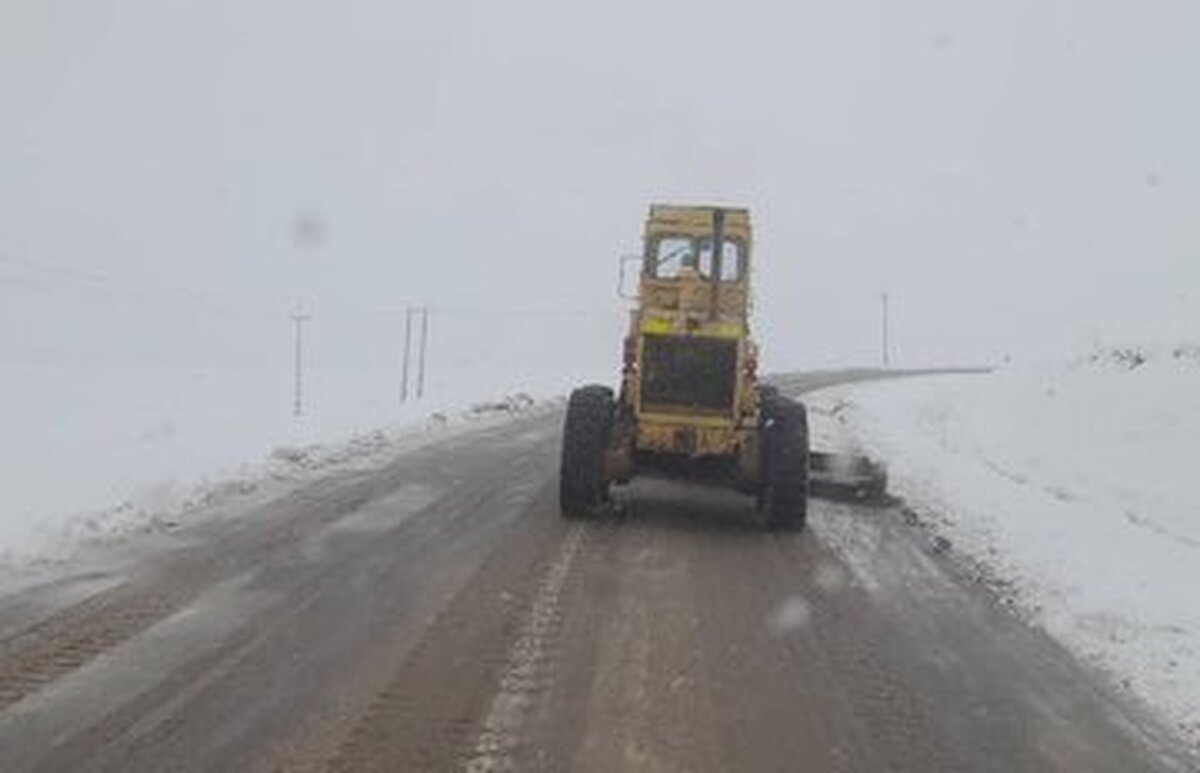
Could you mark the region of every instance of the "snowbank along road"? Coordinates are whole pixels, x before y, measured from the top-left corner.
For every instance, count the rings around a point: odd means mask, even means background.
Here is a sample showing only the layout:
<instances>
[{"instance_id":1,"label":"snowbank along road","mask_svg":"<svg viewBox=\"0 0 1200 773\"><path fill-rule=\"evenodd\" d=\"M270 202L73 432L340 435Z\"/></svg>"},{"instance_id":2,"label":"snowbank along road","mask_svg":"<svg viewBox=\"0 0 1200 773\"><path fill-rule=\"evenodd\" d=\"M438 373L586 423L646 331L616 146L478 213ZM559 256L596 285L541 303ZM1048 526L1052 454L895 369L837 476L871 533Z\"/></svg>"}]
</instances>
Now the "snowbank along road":
<instances>
[{"instance_id":1,"label":"snowbank along road","mask_svg":"<svg viewBox=\"0 0 1200 773\"><path fill-rule=\"evenodd\" d=\"M238 770L360 771L465 770L1149 771L1190 769L1197 762L1140 707L1119 696L1050 639L1027 627L905 524L899 507L814 500L807 532L798 535L764 533L746 497L665 482L640 481L621 494L628 506L620 516L571 523L557 515L556 481L561 413L548 413L413 448L377 470L335 473L233 518L214 518L160 537L138 559L13 590L0 600L0 766L5 770L187 771ZM837 380L827 375L788 382L796 391Z\"/></svg>"}]
</instances>

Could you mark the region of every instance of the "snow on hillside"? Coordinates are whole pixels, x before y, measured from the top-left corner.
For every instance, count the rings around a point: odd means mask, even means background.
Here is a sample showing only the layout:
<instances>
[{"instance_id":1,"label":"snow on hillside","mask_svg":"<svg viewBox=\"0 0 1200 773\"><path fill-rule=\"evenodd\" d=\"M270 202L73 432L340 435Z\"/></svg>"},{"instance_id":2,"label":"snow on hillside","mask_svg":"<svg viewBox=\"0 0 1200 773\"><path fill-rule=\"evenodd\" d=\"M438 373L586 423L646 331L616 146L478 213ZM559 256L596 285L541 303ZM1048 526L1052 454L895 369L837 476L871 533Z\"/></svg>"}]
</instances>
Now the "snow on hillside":
<instances>
[{"instance_id":1,"label":"snow on hillside","mask_svg":"<svg viewBox=\"0 0 1200 773\"><path fill-rule=\"evenodd\" d=\"M872 383L824 392L809 404L812 410L837 417L852 442L887 460L893 490L934 534L939 548L951 550L1004 592L1016 608L1086 659L1112 674L1115 681L1160 707L1194 741L1200 740L1200 486L1200 346L1104 350L1058 366L1010 367L989 375L940 376Z\"/></svg>"}]
</instances>

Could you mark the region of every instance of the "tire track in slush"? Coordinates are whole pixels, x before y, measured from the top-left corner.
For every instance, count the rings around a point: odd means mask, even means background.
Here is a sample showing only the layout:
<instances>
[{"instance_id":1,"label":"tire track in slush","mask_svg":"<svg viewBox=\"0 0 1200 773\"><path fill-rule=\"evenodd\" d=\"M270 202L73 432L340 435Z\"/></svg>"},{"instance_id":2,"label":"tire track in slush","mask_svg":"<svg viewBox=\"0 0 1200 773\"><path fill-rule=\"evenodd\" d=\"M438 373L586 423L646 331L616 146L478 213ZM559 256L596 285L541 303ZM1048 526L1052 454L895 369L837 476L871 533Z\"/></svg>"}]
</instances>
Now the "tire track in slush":
<instances>
[{"instance_id":1,"label":"tire track in slush","mask_svg":"<svg viewBox=\"0 0 1200 773\"><path fill-rule=\"evenodd\" d=\"M525 518L520 518L449 604L426 624L420 640L386 682L376 684L368 706L337 733L341 740L323 768L331 773L408 770L449 770L496 771L513 770L532 714L553 681L565 618L563 606L589 532L587 523L565 522L558 516L554 485L545 485Z\"/></svg>"},{"instance_id":2,"label":"tire track in slush","mask_svg":"<svg viewBox=\"0 0 1200 773\"><path fill-rule=\"evenodd\" d=\"M336 521L359 508L370 498L368 484L354 484L322 493L319 483L288 496L284 501L307 505L298 517L259 525L252 520L247 528L207 546L184 551L145 574L56 613L25 630L0 641L0 711L9 708L61 678L80 669L114 647L134 637L193 602L209 586L239 574L256 565L263 551L285 547L297 541L308 529ZM262 507L263 512L278 505L270 504Z\"/></svg>"},{"instance_id":3,"label":"tire track in slush","mask_svg":"<svg viewBox=\"0 0 1200 773\"><path fill-rule=\"evenodd\" d=\"M475 741L473 750L464 767L468 773L489 773L515 770L514 755L522 729L530 713L536 695L543 686L553 640L562 624L561 598L574 560L578 553L584 532L580 523L574 523L536 592L522 631L510 649L505 667L499 681L499 690L493 699Z\"/></svg>"},{"instance_id":4,"label":"tire track in slush","mask_svg":"<svg viewBox=\"0 0 1200 773\"><path fill-rule=\"evenodd\" d=\"M434 448L420 451L416 457L402 456L367 477L353 471L317 479L270 501L254 506L229 532L218 532L212 541L180 549L155 559L146 571L0 639L0 712L5 710L84 667L104 653L137 636L194 602L207 588L261 566L265 557L284 554L339 522L351 529L371 521L372 515L363 509L426 480L428 469L444 463L445 451ZM479 497L489 496L491 490L479 489Z\"/></svg>"},{"instance_id":5,"label":"tire track in slush","mask_svg":"<svg viewBox=\"0 0 1200 773\"><path fill-rule=\"evenodd\" d=\"M167 616L196 596L195 584L189 582L152 588L124 585L58 614L10 641L0 644L0 711L5 710L65 675L75 671L109 649L143 631L156 621ZM184 576L191 580L193 575L185 571Z\"/></svg>"}]
</instances>

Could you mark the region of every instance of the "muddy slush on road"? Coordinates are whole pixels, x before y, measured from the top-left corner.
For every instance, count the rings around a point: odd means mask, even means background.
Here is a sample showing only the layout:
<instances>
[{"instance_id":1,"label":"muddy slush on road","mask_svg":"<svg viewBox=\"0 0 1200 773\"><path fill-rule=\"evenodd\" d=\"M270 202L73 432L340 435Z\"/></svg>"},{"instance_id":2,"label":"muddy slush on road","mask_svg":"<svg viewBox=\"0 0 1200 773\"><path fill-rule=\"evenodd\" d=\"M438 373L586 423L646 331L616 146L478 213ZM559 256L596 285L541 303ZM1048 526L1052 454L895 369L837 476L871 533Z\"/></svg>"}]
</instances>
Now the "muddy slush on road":
<instances>
[{"instance_id":1,"label":"muddy slush on road","mask_svg":"<svg viewBox=\"0 0 1200 773\"><path fill-rule=\"evenodd\" d=\"M560 518L557 491L562 411L553 411L433 440L376 468L335 473L228 518L216 518L148 539L138 560L17 590L0 599L0 739L5 771L196 771L229 770L312 771L479 770L1183 771L1196 764L1142 706L1130 702L1045 635L1029 627L906 524L899 506L813 499L805 532L763 532L751 497L657 479L636 480L621 494L622 514L581 521ZM797 395L807 383L802 375L786 382Z\"/></svg>"}]
</instances>

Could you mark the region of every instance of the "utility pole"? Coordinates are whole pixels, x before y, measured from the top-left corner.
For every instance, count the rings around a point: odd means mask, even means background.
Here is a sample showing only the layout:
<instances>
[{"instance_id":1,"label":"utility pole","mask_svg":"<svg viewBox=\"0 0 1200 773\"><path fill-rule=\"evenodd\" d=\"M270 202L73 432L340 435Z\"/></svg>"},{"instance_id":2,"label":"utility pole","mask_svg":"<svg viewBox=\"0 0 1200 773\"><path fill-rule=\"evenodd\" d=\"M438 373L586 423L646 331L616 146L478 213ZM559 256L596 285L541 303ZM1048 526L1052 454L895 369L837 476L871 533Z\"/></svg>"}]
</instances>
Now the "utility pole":
<instances>
[{"instance_id":1,"label":"utility pole","mask_svg":"<svg viewBox=\"0 0 1200 773\"><path fill-rule=\"evenodd\" d=\"M301 303L297 301L296 308L291 317L295 325L294 344L294 362L295 366L294 383L294 417L301 417L303 413L303 327L304 323L310 320L311 316L303 312Z\"/></svg>"},{"instance_id":2,"label":"utility pole","mask_svg":"<svg viewBox=\"0 0 1200 773\"><path fill-rule=\"evenodd\" d=\"M883 368L887 370L890 366L889 347L889 309L888 305L889 301L888 293L885 291L880 295L881 303L881 330L882 364Z\"/></svg>"},{"instance_id":3,"label":"utility pole","mask_svg":"<svg viewBox=\"0 0 1200 773\"><path fill-rule=\"evenodd\" d=\"M400 398L402 403L408 401L408 391L411 349L412 327L414 308L410 306L406 310L405 316L404 343L402 365L402 380Z\"/></svg>"},{"instance_id":4,"label":"utility pole","mask_svg":"<svg viewBox=\"0 0 1200 773\"><path fill-rule=\"evenodd\" d=\"M428 333L429 312L428 307L421 308L421 324L419 354L417 391L417 398L421 399L424 393L426 366L426 357Z\"/></svg>"},{"instance_id":5,"label":"utility pole","mask_svg":"<svg viewBox=\"0 0 1200 773\"><path fill-rule=\"evenodd\" d=\"M294 216L292 227L292 236L294 244L302 250L314 250L320 246L324 237L324 225L318 212L297 212ZM295 326L295 353L294 416L298 418L303 415L303 325L312 318L303 311L302 303L298 297L292 319Z\"/></svg>"}]
</instances>

